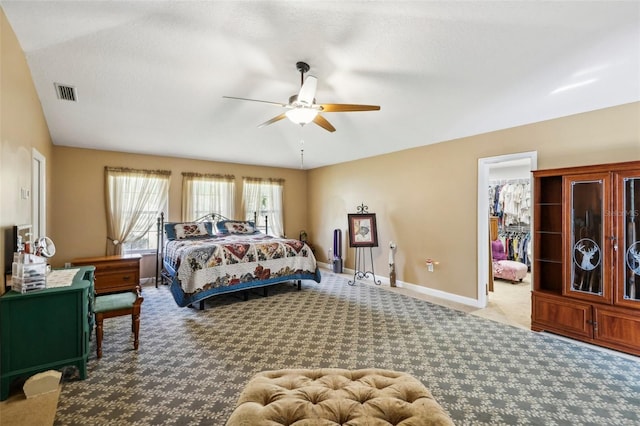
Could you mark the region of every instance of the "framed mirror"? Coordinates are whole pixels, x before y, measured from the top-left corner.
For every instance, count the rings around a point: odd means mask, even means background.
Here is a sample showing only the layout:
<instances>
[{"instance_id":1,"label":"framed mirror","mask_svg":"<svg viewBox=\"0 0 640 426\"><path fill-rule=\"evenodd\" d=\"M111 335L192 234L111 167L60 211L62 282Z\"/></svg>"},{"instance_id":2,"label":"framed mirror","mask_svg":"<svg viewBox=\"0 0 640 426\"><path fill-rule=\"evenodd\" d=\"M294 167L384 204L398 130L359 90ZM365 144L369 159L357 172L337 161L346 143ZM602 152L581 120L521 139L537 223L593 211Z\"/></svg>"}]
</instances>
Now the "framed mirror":
<instances>
[{"instance_id":1,"label":"framed mirror","mask_svg":"<svg viewBox=\"0 0 640 426\"><path fill-rule=\"evenodd\" d=\"M13 253L18 252L19 242L22 244L22 248L24 248L24 243L28 241L32 243L33 236L32 233L32 225L28 224L24 224L22 225L16 225L6 228L5 233L5 280L7 274L11 274L13 258Z\"/></svg>"},{"instance_id":2,"label":"framed mirror","mask_svg":"<svg viewBox=\"0 0 640 426\"><path fill-rule=\"evenodd\" d=\"M13 252L17 252L19 249L24 250L26 244L33 245L32 225L28 224L23 225L18 225L14 226L14 235L13 244L14 242Z\"/></svg>"}]
</instances>

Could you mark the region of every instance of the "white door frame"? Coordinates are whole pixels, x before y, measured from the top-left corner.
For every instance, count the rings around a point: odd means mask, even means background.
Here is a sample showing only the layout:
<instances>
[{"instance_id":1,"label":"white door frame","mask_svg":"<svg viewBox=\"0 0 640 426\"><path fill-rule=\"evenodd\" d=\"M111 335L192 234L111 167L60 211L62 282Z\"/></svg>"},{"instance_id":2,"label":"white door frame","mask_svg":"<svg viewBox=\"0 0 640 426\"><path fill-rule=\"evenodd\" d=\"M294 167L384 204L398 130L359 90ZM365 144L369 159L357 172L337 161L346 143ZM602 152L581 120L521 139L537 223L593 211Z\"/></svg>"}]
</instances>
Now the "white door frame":
<instances>
[{"instance_id":1,"label":"white door frame","mask_svg":"<svg viewBox=\"0 0 640 426\"><path fill-rule=\"evenodd\" d=\"M32 167L31 184L32 206L32 231L35 235L31 236L35 239L46 236L46 158L38 151L32 147Z\"/></svg>"},{"instance_id":2,"label":"white door frame","mask_svg":"<svg viewBox=\"0 0 640 426\"><path fill-rule=\"evenodd\" d=\"M487 306L487 291L489 272L488 268L489 262L489 205L488 200L489 170L492 164L503 162L530 158L531 170L537 169L537 151L526 152L483 158L478 158L478 207L477 211L478 237L477 239L478 243L478 276L477 280L478 284L477 301L478 299L478 307L483 308Z\"/></svg>"}]
</instances>

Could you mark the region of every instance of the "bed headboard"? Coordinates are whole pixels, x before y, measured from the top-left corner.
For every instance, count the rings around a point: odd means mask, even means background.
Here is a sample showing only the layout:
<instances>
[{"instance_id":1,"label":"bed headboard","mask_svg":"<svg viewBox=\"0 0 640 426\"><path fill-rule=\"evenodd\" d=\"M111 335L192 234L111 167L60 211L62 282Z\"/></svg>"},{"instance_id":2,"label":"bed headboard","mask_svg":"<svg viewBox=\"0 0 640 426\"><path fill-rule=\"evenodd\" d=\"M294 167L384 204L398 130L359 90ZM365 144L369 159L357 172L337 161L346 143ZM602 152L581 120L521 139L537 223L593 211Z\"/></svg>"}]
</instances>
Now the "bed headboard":
<instances>
[{"instance_id":1,"label":"bed headboard","mask_svg":"<svg viewBox=\"0 0 640 426\"><path fill-rule=\"evenodd\" d=\"M264 226L258 226L258 217L257 212L254 211L253 217L253 221L255 225L255 228L260 230L264 232L266 234L268 234L268 215L264 215Z\"/></svg>"},{"instance_id":2,"label":"bed headboard","mask_svg":"<svg viewBox=\"0 0 640 426\"><path fill-rule=\"evenodd\" d=\"M194 222L211 222L213 230L214 229L216 229L216 223L222 221L230 219L218 213L209 213L195 220Z\"/></svg>"},{"instance_id":3,"label":"bed headboard","mask_svg":"<svg viewBox=\"0 0 640 426\"><path fill-rule=\"evenodd\" d=\"M194 222L211 222L214 230L216 227L216 223L221 221L232 220L218 213L210 213L195 220ZM264 220L265 225L262 227L257 226L258 220L257 212L253 212L253 220L254 224L256 224L255 228L260 230L267 234L268 232L268 215L265 215Z\"/></svg>"}]
</instances>

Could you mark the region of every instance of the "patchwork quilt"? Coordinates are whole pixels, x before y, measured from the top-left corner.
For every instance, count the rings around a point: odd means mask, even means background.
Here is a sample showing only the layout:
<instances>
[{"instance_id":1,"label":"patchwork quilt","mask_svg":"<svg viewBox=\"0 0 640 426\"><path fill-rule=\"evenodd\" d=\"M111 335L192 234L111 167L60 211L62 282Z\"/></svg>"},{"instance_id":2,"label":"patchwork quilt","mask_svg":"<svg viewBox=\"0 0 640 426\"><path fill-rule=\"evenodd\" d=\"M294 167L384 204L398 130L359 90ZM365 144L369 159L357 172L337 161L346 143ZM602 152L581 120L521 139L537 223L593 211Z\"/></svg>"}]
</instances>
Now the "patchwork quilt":
<instances>
[{"instance_id":1,"label":"patchwork quilt","mask_svg":"<svg viewBox=\"0 0 640 426\"><path fill-rule=\"evenodd\" d=\"M208 236L203 238L179 239L167 242L165 249L165 265L173 274L173 280L172 291L179 305L184 306L213 294L285 281L291 279L311 279L320 283L320 279L315 257L308 245L298 240L273 237L262 233L252 235L233 234Z\"/></svg>"}]
</instances>

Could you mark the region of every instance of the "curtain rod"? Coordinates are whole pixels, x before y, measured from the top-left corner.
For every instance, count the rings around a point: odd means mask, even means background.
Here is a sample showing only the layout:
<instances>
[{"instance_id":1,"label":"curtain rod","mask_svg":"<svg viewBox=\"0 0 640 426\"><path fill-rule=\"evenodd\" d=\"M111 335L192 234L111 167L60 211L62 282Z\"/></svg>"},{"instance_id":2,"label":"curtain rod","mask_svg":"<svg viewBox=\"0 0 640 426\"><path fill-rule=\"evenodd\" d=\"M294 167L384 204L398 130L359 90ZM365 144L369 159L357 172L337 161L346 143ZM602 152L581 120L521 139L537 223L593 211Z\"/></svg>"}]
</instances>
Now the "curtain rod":
<instances>
[{"instance_id":1,"label":"curtain rod","mask_svg":"<svg viewBox=\"0 0 640 426\"><path fill-rule=\"evenodd\" d=\"M137 169L121 167L115 167L105 166L105 171L114 172L134 173L149 174L167 175L171 175L171 170L153 170Z\"/></svg>"},{"instance_id":2,"label":"curtain rod","mask_svg":"<svg viewBox=\"0 0 640 426\"><path fill-rule=\"evenodd\" d=\"M183 177L199 177L214 178L230 180L235 180L235 176L233 175L228 175L216 174L206 173L186 172L182 172Z\"/></svg>"},{"instance_id":3,"label":"curtain rod","mask_svg":"<svg viewBox=\"0 0 640 426\"><path fill-rule=\"evenodd\" d=\"M244 180L252 182L260 182L265 183L263 182L274 183L278 183L283 184L286 180L282 178L267 178L247 177L243 177L243 181Z\"/></svg>"}]
</instances>

